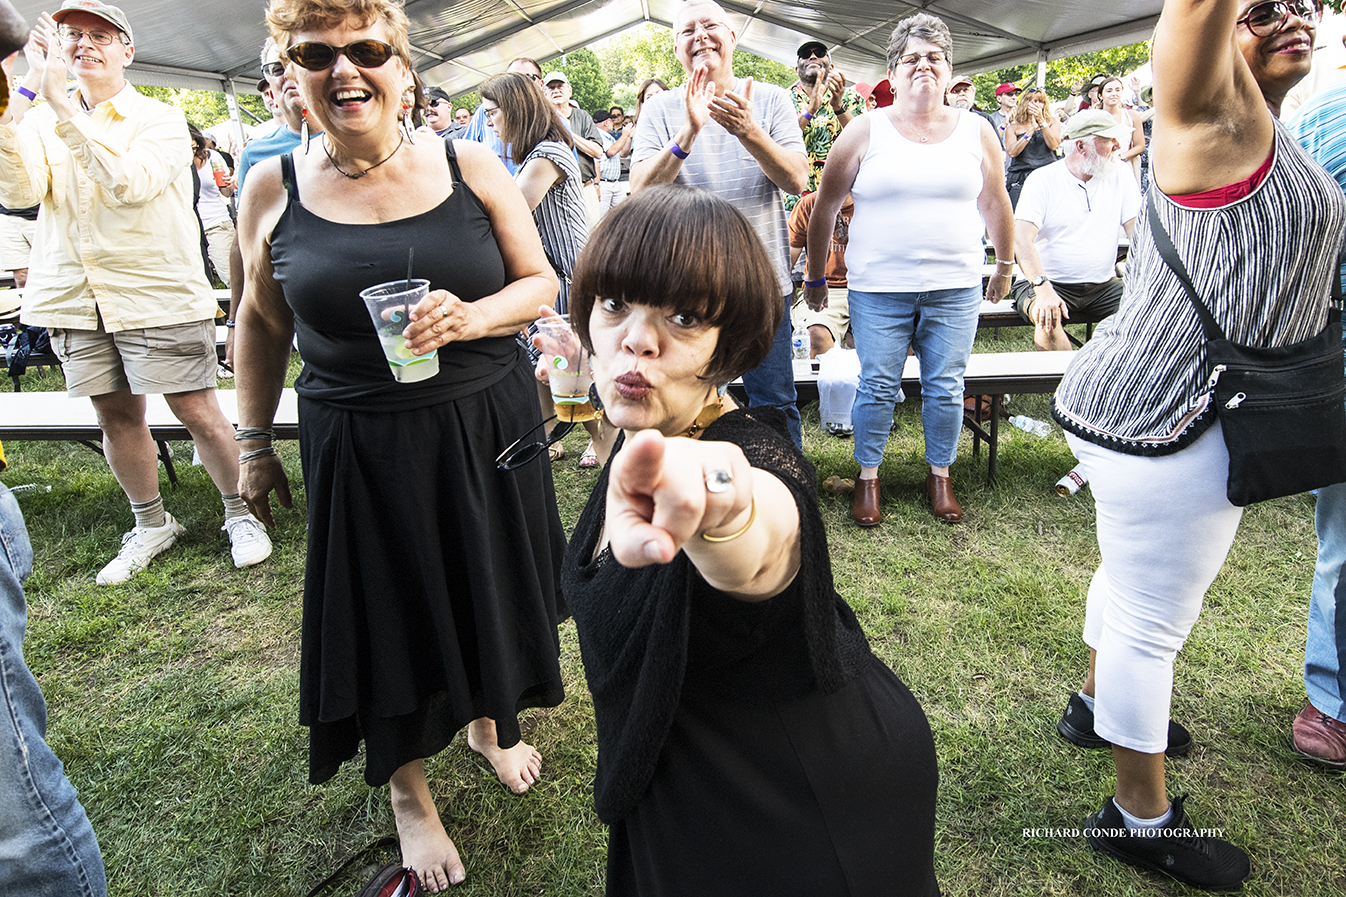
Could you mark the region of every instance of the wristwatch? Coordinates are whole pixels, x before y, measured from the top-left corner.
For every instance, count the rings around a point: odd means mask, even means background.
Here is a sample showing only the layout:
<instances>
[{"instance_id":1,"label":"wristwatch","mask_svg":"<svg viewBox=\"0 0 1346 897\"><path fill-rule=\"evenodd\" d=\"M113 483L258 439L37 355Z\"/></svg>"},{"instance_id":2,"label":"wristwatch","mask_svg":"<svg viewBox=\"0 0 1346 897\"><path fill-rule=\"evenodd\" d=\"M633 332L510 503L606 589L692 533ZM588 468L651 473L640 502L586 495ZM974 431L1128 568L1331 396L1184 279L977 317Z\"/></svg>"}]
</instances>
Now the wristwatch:
<instances>
[{"instance_id":1,"label":"wristwatch","mask_svg":"<svg viewBox=\"0 0 1346 897\"><path fill-rule=\"evenodd\" d=\"M1036 288L1047 282L1048 278L1044 275L1040 275L1031 279L1030 283L1032 287Z\"/></svg>"}]
</instances>

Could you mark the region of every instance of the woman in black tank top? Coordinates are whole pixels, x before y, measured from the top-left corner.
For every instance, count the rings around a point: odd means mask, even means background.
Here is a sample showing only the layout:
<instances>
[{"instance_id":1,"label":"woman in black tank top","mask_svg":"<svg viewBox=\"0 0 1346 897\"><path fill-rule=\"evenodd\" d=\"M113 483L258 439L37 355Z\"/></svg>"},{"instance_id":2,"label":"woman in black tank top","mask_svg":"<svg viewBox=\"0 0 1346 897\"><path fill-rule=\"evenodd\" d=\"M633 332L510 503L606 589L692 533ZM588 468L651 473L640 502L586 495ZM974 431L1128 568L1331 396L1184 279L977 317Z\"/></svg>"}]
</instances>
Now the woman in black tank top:
<instances>
[{"instance_id":1,"label":"woman in black tank top","mask_svg":"<svg viewBox=\"0 0 1346 897\"><path fill-rule=\"evenodd\" d=\"M376 3L377 18L330 23L313 0L273 0L267 16L306 108L305 116L324 130L290 157L260 163L248 179L239 228L247 281L236 332L243 495L262 521L271 523L270 491L289 506L288 481L268 435L295 338L305 366L296 383L309 527L300 672L300 720L310 731L310 782L323 783L364 744L366 781L390 785L404 866L413 868L429 892L463 881L464 866L440 819L422 765L466 727L470 746L488 758L503 784L522 794L539 776L542 757L520 739L519 709L557 705L563 697L558 658L556 583L564 539L545 459L507 473L495 469L494 457L540 419L531 373L513 335L556 299L558 287L519 189L493 154L473 142L447 143L410 127L412 105L424 102L409 61L406 19L399 3ZM430 280L430 295L412 309L405 336L413 354L438 353L439 373L416 383L395 382L359 293L365 287L407 277L408 253L414 253L413 277Z\"/></svg>"}]
</instances>

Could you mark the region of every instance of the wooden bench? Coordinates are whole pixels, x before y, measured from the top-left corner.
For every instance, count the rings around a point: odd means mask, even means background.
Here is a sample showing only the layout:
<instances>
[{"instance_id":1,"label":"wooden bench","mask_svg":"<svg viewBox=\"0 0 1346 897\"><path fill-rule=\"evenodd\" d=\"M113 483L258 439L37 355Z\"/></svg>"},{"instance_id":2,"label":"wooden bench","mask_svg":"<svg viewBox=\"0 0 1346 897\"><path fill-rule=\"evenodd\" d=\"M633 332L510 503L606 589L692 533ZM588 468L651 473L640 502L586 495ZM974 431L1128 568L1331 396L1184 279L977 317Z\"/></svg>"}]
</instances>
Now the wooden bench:
<instances>
[{"instance_id":1,"label":"wooden bench","mask_svg":"<svg viewBox=\"0 0 1346 897\"><path fill-rule=\"evenodd\" d=\"M989 396L991 400L991 413L989 421L979 422L965 415L962 423L973 435L973 457L979 457L980 443L986 442L988 449L988 482L994 482L996 470L999 430L1003 396L1007 394L1043 394L1055 392L1074 353L1070 351L1032 351L1007 353L979 352L971 355L964 375L965 396ZM801 405L819 399L817 377L808 362L795 362L797 401ZM918 398L920 393L920 360L910 355L905 362L902 379L902 389L907 398ZM741 396L741 381L734 381Z\"/></svg>"},{"instance_id":2,"label":"wooden bench","mask_svg":"<svg viewBox=\"0 0 1346 897\"><path fill-rule=\"evenodd\" d=\"M62 392L28 392L24 393L0 393L0 439L39 441L76 441L102 454L102 433L89 398L73 398ZM152 435L159 447L159 458L164 462L171 484L176 485L177 479L166 441L192 439L188 429L172 415L162 395L150 395L146 397L146 418ZM280 439L298 438L297 399L294 389L284 389L279 403L273 428ZM237 393L230 389L215 391L227 420L238 426Z\"/></svg>"}]
</instances>

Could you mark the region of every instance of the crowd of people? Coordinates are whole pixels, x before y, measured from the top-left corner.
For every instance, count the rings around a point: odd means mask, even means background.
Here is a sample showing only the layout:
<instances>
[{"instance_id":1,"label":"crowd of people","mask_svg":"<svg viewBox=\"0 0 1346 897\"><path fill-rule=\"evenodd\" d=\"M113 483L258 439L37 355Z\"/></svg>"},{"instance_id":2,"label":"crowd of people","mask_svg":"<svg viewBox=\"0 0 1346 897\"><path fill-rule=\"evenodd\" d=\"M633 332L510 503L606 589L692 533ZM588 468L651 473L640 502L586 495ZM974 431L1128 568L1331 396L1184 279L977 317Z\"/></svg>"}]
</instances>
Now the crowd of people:
<instances>
[{"instance_id":1,"label":"crowd of people","mask_svg":"<svg viewBox=\"0 0 1346 897\"><path fill-rule=\"evenodd\" d=\"M1184 797L1168 798L1164 758L1189 751L1196 736L1170 717L1175 661L1233 541L1242 511L1225 492L1230 467L1203 330L1155 240L1166 232L1229 339L1254 346L1288 347L1325 328L1346 225L1346 87L1313 98L1290 129L1278 121L1282 99L1308 71L1320 9L1307 0L1167 0L1153 39L1154 116L1127 106L1120 77L1094 78L1079 108L1058 116L1044 91L1000 84L993 113L976 110L974 80L954 73L954 35L940 18L921 12L899 21L888 40L885 82L851 84L819 40L802 43L791 89L734 76L735 28L715 0L691 0L676 10L671 37L686 81L642 83L635 110L578 108L568 76L522 57L482 84L476 111L419 80L401 0L270 0L260 61L276 131L242 149L235 170L177 110L138 94L124 77L135 43L126 13L99 0L69 0L28 33L0 0L0 49L25 53L29 70L0 119L0 205L37 210L22 318L50 329L71 396L89 396L135 523L97 583L126 584L185 531L164 508L143 397L159 393L189 430L221 499L234 564L265 562L275 502L292 505L272 426L294 346L304 361L295 387L308 522L300 645L300 721L309 731L309 781L318 786L362 752L366 783L389 787L403 863L430 893L464 882L467 868L442 819L424 767L461 732L511 792L522 795L543 776L543 756L523 739L518 714L564 701L557 623L574 616L599 744L593 798L608 837L607 894L935 894L935 743L918 699L875 655L834 581L813 467L803 453L790 343L797 315L819 353L853 342L860 372L852 415L858 476L850 513L860 527L882 522L879 476L909 351L920 360L927 499L937 520L964 519L950 476L963 420L963 381L983 300L1012 299L1041 349L1066 350L1066 321L1104 322L1072 360L1051 407L1094 492L1100 562L1084 600L1088 670L1055 727L1081 748L1112 748L1117 788L1085 822L1086 840L1104 854L1211 891L1239 888L1252 872L1244 850L1189 823ZM15 893L106 893L102 861L88 819L43 740L44 702L21 656L30 550L16 501L0 486L0 649L21 659L3 691L15 733L34 746L34 763L0 765L0 792L40 794L41 825L6 810L0 832ZM1310 701L1291 726L1294 750L1327 767L1346 768L1345 639L1335 611L1346 547L1346 483L1318 494L1319 543L1304 671ZM549 371L529 324L561 314L592 361L592 440L581 465L603 468L568 541L552 487ZM226 359L236 372L238 427L217 403L212 271L231 291ZM382 346L365 288L406 280L409 259L427 288L384 317L406 328ZM153 232L163 255L152 269L133 248ZM1151 191L1142 201L1139 160L1152 142ZM504 463L520 435L542 431L542 441ZM1119 233L1131 243L1125 279L1115 266ZM434 360L419 380L389 369ZM741 377L749 402L741 408L726 387Z\"/></svg>"}]
</instances>

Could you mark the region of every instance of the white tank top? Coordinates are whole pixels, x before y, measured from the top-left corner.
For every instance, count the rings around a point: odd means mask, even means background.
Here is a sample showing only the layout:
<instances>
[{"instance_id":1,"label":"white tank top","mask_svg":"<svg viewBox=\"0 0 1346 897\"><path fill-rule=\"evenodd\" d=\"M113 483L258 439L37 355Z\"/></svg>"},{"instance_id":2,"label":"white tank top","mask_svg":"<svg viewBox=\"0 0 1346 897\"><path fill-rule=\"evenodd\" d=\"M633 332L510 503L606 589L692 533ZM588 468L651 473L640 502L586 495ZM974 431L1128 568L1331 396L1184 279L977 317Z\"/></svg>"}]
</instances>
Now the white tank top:
<instances>
[{"instance_id":1,"label":"white tank top","mask_svg":"<svg viewBox=\"0 0 1346 897\"><path fill-rule=\"evenodd\" d=\"M869 144L853 185L854 210L846 259L849 288L869 292L912 292L980 286L982 274L984 225L976 204L983 187L980 117L963 110L952 134L942 142L931 144L914 143L901 135L883 110L865 115L869 122Z\"/></svg>"}]
</instances>

